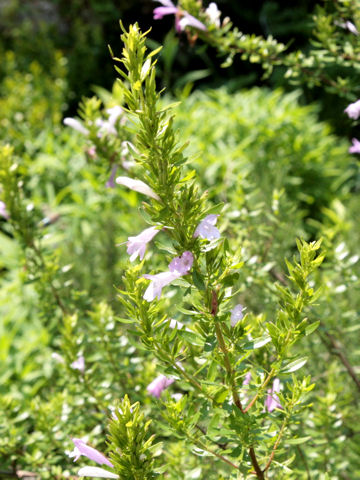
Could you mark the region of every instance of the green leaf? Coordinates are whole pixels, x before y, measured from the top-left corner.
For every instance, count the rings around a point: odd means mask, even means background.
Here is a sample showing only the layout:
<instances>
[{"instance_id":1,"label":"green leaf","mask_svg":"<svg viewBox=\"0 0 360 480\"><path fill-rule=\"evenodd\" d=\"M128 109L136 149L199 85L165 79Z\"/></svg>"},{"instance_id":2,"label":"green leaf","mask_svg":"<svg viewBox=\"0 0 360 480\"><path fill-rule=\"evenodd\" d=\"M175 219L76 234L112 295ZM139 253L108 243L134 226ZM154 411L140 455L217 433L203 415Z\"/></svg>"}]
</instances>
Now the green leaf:
<instances>
[{"instance_id":1,"label":"green leaf","mask_svg":"<svg viewBox=\"0 0 360 480\"><path fill-rule=\"evenodd\" d=\"M179 336L193 345L203 347L204 343L204 339L198 335L192 332L187 331L183 330L179 330L178 332Z\"/></svg>"},{"instance_id":2,"label":"green leaf","mask_svg":"<svg viewBox=\"0 0 360 480\"><path fill-rule=\"evenodd\" d=\"M129 319L116 317L115 320L121 323L126 324L130 324L135 323L135 320L133 319Z\"/></svg>"},{"instance_id":3,"label":"green leaf","mask_svg":"<svg viewBox=\"0 0 360 480\"><path fill-rule=\"evenodd\" d=\"M247 350L253 350L259 348L260 348L265 345L271 341L271 337L267 335L258 338L246 343L243 347Z\"/></svg>"},{"instance_id":4,"label":"green leaf","mask_svg":"<svg viewBox=\"0 0 360 480\"><path fill-rule=\"evenodd\" d=\"M291 373L296 371L306 364L308 359L307 357L301 357L296 360L291 362L283 367L281 370L282 373Z\"/></svg>"},{"instance_id":5,"label":"green leaf","mask_svg":"<svg viewBox=\"0 0 360 480\"><path fill-rule=\"evenodd\" d=\"M203 278L195 269L194 271L193 269L192 274L193 281L196 287L201 291L205 291L205 284L203 280Z\"/></svg>"},{"instance_id":6,"label":"green leaf","mask_svg":"<svg viewBox=\"0 0 360 480\"><path fill-rule=\"evenodd\" d=\"M309 335L315 331L318 327L320 325L320 321L317 321L309 325L305 328L305 335Z\"/></svg>"},{"instance_id":7,"label":"green leaf","mask_svg":"<svg viewBox=\"0 0 360 480\"><path fill-rule=\"evenodd\" d=\"M298 445L306 442L312 438L309 436L305 436L307 437L303 437L291 439L287 440L286 444L287 443L291 445Z\"/></svg>"}]
</instances>

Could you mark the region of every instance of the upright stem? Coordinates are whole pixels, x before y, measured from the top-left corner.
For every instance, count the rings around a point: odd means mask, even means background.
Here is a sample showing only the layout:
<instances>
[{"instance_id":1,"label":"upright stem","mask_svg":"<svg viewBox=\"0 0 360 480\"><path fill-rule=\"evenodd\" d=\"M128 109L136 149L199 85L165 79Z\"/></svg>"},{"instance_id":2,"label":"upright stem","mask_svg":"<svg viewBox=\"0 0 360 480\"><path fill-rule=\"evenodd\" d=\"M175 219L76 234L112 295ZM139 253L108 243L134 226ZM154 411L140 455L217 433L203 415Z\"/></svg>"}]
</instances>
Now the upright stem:
<instances>
[{"instance_id":1,"label":"upright stem","mask_svg":"<svg viewBox=\"0 0 360 480\"><path fill-rule=\"evenodd\" d=\"M284 432L285 428L287 424L288 418L286 417L283 422L279 432L278 436L271 453L268 461L263 471L264 472L266 472L269 468L272 462L276 451L279 445Z\"/></svg>"},{"instance_id":2,"label":"upright stem","mask_svg":"<svg viewBox=\"0 0 360 480\"><path fill-rule=\"evenodd\" d=\"M215 326L216 335L221 349L224 355L224 360L226 369L231 383L231 387L234 404L240 409L243 414L244 412L236 386L234 382L234 372L229 359L228 350L223 337L220 325L219 323L216 323Z\"/></svg>"},{"instance_id":3,"label":"upright stem","mask_svg":"<svg viewBox=\"0 0 360 480\"><path fill-rule=\"evenodd\" d=\"M217 338L220 348L223 353L225 366L230 382L233 397L233 401L237 408L244 414L246 413L243 408L241 402L234 379L234 370L231 364L229 357L229 353L222 332L220 323L216 321L215 316L216 318L218 304L217 303L217 295L215 290L213 290L212 295L212 307L211 312L214 318L215 322L215 330ZM256 475L259 480L264 480L264 473L258 463L254 447L249 447L249 455Z\"/></svg>"}]
</instances>

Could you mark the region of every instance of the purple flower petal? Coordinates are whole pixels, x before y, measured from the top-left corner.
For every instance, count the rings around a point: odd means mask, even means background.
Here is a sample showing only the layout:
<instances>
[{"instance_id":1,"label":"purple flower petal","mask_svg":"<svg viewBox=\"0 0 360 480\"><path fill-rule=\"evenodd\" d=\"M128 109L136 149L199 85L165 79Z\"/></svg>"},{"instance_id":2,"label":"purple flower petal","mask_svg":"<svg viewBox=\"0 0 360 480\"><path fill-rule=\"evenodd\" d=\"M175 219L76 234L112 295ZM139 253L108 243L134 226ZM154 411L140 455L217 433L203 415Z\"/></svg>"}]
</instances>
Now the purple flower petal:
<instances>
[{"instance_id":1,"label":"purple flower petal","mask_svg":"<svg viewBox=\"0 0 360 480\"><path fill-rule=\"evenodd\" d=\"M162 391L165 389L174 382L174 379L168 378L165 376L161 374L152 381L147 387L147 389L148 393L158 398L160 398Z\"/></svg>"},{"instance_id":2,"label":"purple flower petal","mask_svg":"<svg viewBox=\"0 0 360 480\"><path fill-rule=\"evenodd\" d=\"M92 460L101 465L105 464L113 469L113 464L100 452L94 448L89 446L84 442L80 439L74 437L72 440L75 446L74 450L69 455L69 457L75 457L74 460L75 462L82 455Z\"/></svg>"},{"instance_id":3,"label":"purple flower petal","mask_svg":"<svg viewBox=\"0 0 360 480\"><path fill-rule=\"evenodd\" d=\"M140 260L143 260L145 253L147 243L151 241L160 230L156 227L151 227L146 229L136 236L129 236L127 244L127 252L130 256L130 262L134 261L139 255Z\"/></svg>"},{"instance_id":4,"label":"purple flower petal","mask_svg":"<svg viewBox=\"0 0 360 480\"><path fill-rule=\"evenodd\" d=\"M0 201L0 216L4 217L5 219L9 220L10 217L8 211L7 213L6 204L2 201Z\"/></svg>"},{"instance_id":5,"label":"purple flower petal","mask_svg":"<svg viewBox=\"0 0 360 480\"><path fill-rule=\"evenodd\" d=\"M181 30L184 30L187 26L191 26L200 30L206 31L207 27L201 22L193 16L186 12L185 12L183 17L180 19L179 24Z\"/></svg>"},{"instance_id":6,"label":"purple flower petal","mask_svg":"<svg viewBox=\"0 0 360 480\"><path fill-rule=\"evenodd\" d=\"M165 6L163 7L156 7L153 12L153 17L155 20L162 19L164 15L175 14L178 12L178 8L174 6Z\"/></svg>"},{"instance_id":7,"label":"purple flower petal","mask_svg":"<svg viewBox=\"0 0 360 480\"><path fill-rule=\"evenodd\" d=\"M247 372L244 379L243 384L244 385L248 385L250 382L252 377L251 372Z\"/></svg>"},{"instance_id":8,"label":"purple flower petal","mask_svg":"<svg viewBox=\"0 0 360 480\"><path fill-rule=\"evenodd\" d=\"M236 327L235 326L243 317L243 312L242 314L243 306L240 304L238 304L232 309L231 314L231 318L230 323L232 327Z\"/></svg>"},{"instance_id":9,"label":"purple flower petal","mask_svg":"<svg viewBox=\"0 0 360 480\"><path fill-rule=\"evenodd\" d=\"M185 251L182 255L173 259L169 265L169 268L170 272L179 273L180 275L184 275L188 273L192 266L194 258L192 253L189 251Z\"/></svg>"},{"instance_id":10,"label":"purple flower petal","mask_svg":"<svg viewBox=\"0 0 360 480\"><path fill-rule=\"evenodd\" d=\"M269 393L268 394L265 400L265 407L270 414L274 409L278 408L282 408L282 406L276 393L280 391L280 380L276 377L273 382L273 387L267 391Z\"/></svg>"},{"instance_id":11,"label":"purple flower petal","mask_svg":"<svg viewBox=\"0 0 360 480\"><path fill-rule=\"evenodd\" d=\"M352 141L352 145L353 146L349 147L349 153L360 153L360 141L355 138L353 138Z\"/></svg>"},{"instance_id":12,"label":"purple flower petal","mask_svg":"<svg viewBox=\"0 0 360 480\"><path fill-rule=\"evenodd\" d=\"M85 369L85 360L84 356L80 355L77 360L76 360L70 364L71 368L78 370L83 373L84 373Z\"/></svg>"},{"instance_id":13,"label":"purple flower petal","mask_svg":"<svg viewBox=\"0 0 360 480\"><path fill-rule=\"evenodd\" d=\"M359 118L360 114L360 99L355 102L348 105L348 106L344 111L349 117L350 118L355 119L355 120Z\"/></svg>"},{"instance_id":14,"label":"purple flower petal","mask_svg":"<svg viewBox=\"0 0 360 480\"><path fill-rule=\"evenodd\" d=\"M199 236L204 239L211 240L216 239L220 237L220 232L215 226L217 219L219 215L211 214L205 217L199 224L196 229L194 233L195 238Z\"/></svg>"},{"instance_id":15,"label":"purple flower petal","mask_svg":"<svg viewBox=\"0 0 360 480\"><path fill-rule=\"evenodd\" d=\"M144 294L143 298L147 301L150 302L156 298L160 299L162 291L162 288L181 276L181 274L168 271L169 272L164 272L154 275L148 274L144 275L144 278L150 279L151 282Z\"/></svg>"}]
</instances>

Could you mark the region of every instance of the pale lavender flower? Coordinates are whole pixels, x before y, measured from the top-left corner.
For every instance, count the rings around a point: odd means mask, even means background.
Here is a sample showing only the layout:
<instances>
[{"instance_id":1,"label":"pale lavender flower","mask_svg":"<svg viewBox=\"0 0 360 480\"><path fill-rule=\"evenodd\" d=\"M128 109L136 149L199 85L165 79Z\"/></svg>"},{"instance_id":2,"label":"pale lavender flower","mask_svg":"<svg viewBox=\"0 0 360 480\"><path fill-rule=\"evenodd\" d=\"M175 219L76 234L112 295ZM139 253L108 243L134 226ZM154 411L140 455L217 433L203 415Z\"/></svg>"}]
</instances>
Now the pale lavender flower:
<instances>
[{"instance_id":1,"label":"pale lavender flower","mask_svg":"<svg viewBox=\"0 0 360 480\"><path fill-rule=\"evenodd\" d=\"M348 21L346 21L345 24L346 28L352 33L356 35L359 35L359 32L356 27L352 22Z\"/></svg>"},{"instance_id":2,"label":"pale lavender flower","mask_svg":"<svg viewBox=\"0 0 360 480\"><path fill-rule=\"evenodd\" d=\"M131 179L133 178L123 176L119 176L115 180L117 184L123 185L129 188L130 189L146 195L157 200L160 200L160 198L148 185L143 182L139 180Z\"/></svg>"},{"instance_id":3,"label":"pale lavender flower","mask_svg":"<svg viewBox=\"0 0 360 480\"><path fill-rule=\"evenodd\" d=\"M211 240L219 238L220 234L219 230L215 226L219 215L211 214L205 217L199 224L196 229L194 233L194 238L199 236L204 239Z\"/></svg>"},{"instance_id":4,"label":"pale lavender flower","mask_svg":"<svg viewBox=\"0 0 360 480\"><path fill-rule=\"evenodd\" d=\"M216 3L215 2L211 2L208 7L205 11L205 13L209 19L210 23L214 25L218 28L220 27L220 20L221 12L218 8Z\"/></svg>"},{"instance_id":5,"label":"pale lavender flower","mask_svg":"<svg viewBox=\"0 0 360 480\"><path fill-rule=\"evenodd\" d=\"M248 385L250 383L252 376L250 371L246 373L243 383L243 385Z\"/></svg>"},{"instance_id":6,"label":"pale lavender flower","mask_svg":"<svg viewBox=\"0 0 360 480\"><path fill-rule=\"evenodd\" d=\"M237 304L231 311L231 316L230 323L232 327L236 327L235 326L243 317L243 307L241 304Z\"/></svg>"},{"instance_id":7,"label":"pale lavender flower","mask_svg":"<svg viewBox=\"0 0 360 480\"><path fill-rule=\"evenodd\" d=\"M88 466L81 468L78 472L78 476L82 477L86 477L105 478L118 479L119 475L116 474L108 471L102 468L89 466Z\"/></svg>"},{"instance_id":8,"label":"pale lavender flower","mask_svg":"<svg viewBox=\"0 0 360 480\"><path fill-rule=\"evenodd\" d=\"M355 102L348 105L348 106L344 111L349 117L355 120L359 118L360 114L360 99Z\"/></svg>"},{"instance_id":9,"label":"pale lavender flower","mask_svg":"<svg viewBox=\"0 0 360 480\"><path fill-rule=\"evenodd\" d=\"M89 130L83 126L83 124L78 120L70 117L66 117L63 121L64 124L85 135L89 135Z\"/></svg>"},{"instance_id":10,"label":"pale lavender flower","mask_svg":"<svg viewBox=\"0 0 360 480\"><path fill-rule=\"evenodd\" d=\"M153 12L154 17L152 17L156 20L161 19L166 15L172 14L176 14L178 12L178 8L169 0L157 0L164 6L160 7L156 7Z\"/></svg>"},{"instance_id":11,"label":"pale lavender flower","mask_svg":"<svg viewBox=\"0 0 360 480\"><path fill-rule=\"evenodd\" d=\"M186 251L181 255L173 259L169 265L169 271L164 272L154 275L148 274L144 275L144 278L150 279L151 282L144 294L143 298L149 302L150 302L156 298L160 299L162 288L170 283L175 280L188 273L192 266L193 262L193 255L190 251Z\"/></svg>"},{"instance_id":12,"label":"pale lavender flower","mask_svg":"<svg viewBox=\"0 0 360 480\"><path fill-rule=\"evenodd\" d=\"M83 455L101 465L105 464L106 465L112 468L114 467L112 463L100 452L94 448L88 445L82 440L78 438L71 438L75 446L73 451L69 453L68 457L73 458L74 456L74 462L76 461Z\"/></svg>"},{"instance_id":13,"label":"pale lavender flower","mask_svg":"<svg viewBox=\"0 0 360 480\"><path fill-rule=\"evenodd\" d=\"M359 153L360 155L360 141L355 138L353 138L352 141L352 145L353 146L349 147L349 153Z\"/></svg>"},{"instance_id":14,"label":"pale lavender flower","mask_svg":"<svg viewBox=\"0 0 360 480\"><path fill-rule=\"evenodd\" d=\"M115 177L118 167L117 165L114 165L112 168L110 177L109 178L106 183L106 188L115 188Z\"/></svg>"},{"instance_id":15,"label":"pale lavender flower","mask_svg":"<svg viewBox=\"0 0 360 480\"><path fill-rule=\"evenodd\" d=\"M189 251L185 251L183 254L178 257L175 258L170 262L169 267L170 272L177 273L181 274L179 275L184 275L188 273L192 266L194 258L192 253Z\"/></svg>"},{"instance_id":16,"label":"pale lavender flower","mask_svg":"<svg viewBox=\"0 0 360 480\"><path fill-rule=\"evenodd\" d=\"M85 360L84 356L80 355L77 360L76 360L70 364L71 368L78 370L82 373L84 373L85 369Z\"/></svg>"},{"instance_id":17,"label":"pale lavender flower","mask_svg":"<svg viewBox=\"0 0 360 480\"><path fill-rule=\"evenodd\" d=\"M130 261L132 262L139 256L140 260L143 260L145 254L147 243L151 241L155 237L159 231L158 227L153 226L143 230L140 234L136 236L132 236L128 237L127 248L127 252L130 256Z\"/></svg>"},{"instance_id":18,"label":"pale lavender flower","mask_svg":"<svg viewBox=\"0 0 360 480\"><path fill-rule=\"evenodd\" d=\"M334 23L342 28L349 30L349 31L355 35L359 35L359 32L354 24L350 21L342 22L344 21L335 21Z\"/></svg>"},{"instance_id":19,"label":"pale lavender flower","mask_svg":"<svg viewBox=\"0 0 360 480\"><path fill-rule=\"evenodd\" d=\"M149 394L154 396L158 398L160 398L162 391L172 384L174 381L174 379L168 378L162 374L157 377L147 386L147 390Z\"/></svg>"},{"instance_id":20,"label":"pale lavender flower","mask_svg":"<svg viewBox=\"0 0 360 480\"><path fill-rule=\"evenodd\" d=\"M282 408L282 406L276 393L280 392L280 380L276 377L273 382L273 385L271 389L268 389L268 394L265 400L265 407L270 414L274 409L278 408Z\"/></svg>"},{"instance_id":21,"label":"pale lavender flower","mask_svg":"<svg viewBox=\"0 0 360 480\"><path fill-rule=\"evenodd\" d=\"M6 204L2 201L0 201L0 216L1 216L8 220L10 217L8 211L7 213Z\"/></svg>"},{"instance_id":22,"label":"pale lavender flower","mask_svg":"<svg viewBox=\"0 0 360 480\"><path fill-rule=\"evenodd\" d=\"M169 0L156 0L164 6L160 7L156 7L153 12L155 20L162 19L165 15L174 14L175 16L175 26L177 31L179 32L183 30L188 26L191 26L200 30L207 30L206 26L201 22L193 16L188 13L188 12L177 7Z\"/></svg>"},{"instance_id":23,"label":"pale lavender flower","mask_svg":"<svg viewBox=\"0 0 360 480\"><path fill-rule=\"evenodd\" d=\"M163 272L155 275L147 274L144 275L144 278L152 280L144 294L143 298L149 302L153 301L156 298L160 299L162 291L162 288L169 284L173 281L181 276L180 272L175 273L169 271Z\"/></svg>"},{"instance_id":24,"label":"pale lavender flower","mask_svg":"<svg viewBox=\"0 0 360 480\"><path fill-rule=\"evenodd\" d=\"M178 31L184 31L187 26L191 26L199 30L206 31L207 27L201 22L193 16L188 13L184 10L182 18L178 21L177 27Z\"/></svg>"}]
</instances>

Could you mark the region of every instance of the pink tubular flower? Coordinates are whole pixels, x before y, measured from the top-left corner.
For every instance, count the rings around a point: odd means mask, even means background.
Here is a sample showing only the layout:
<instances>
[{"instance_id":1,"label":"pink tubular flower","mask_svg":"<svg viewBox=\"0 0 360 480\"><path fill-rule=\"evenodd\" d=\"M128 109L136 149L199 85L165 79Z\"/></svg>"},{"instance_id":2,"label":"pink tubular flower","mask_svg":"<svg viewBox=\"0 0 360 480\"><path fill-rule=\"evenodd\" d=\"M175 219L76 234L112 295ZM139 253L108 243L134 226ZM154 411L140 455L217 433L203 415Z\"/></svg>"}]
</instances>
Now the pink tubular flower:
<instances>
[{"instance_id":1,"label":"pink tubular flower","mask_svg":"<svg viewBox=\"0 0 360 480\"><path fill-rule=\"evenodd\" d=\"M131 179L133 178L123 176L119 176L115 180L117 184L126 186L130 189L146 195L157 200L160 200L160 198L148 185L143 182L139 180Z\"/></svg>"},{"instance_id":2,"label":"pink tubular flower","mask_svg":"<svg viewBox=\"0 0 360 480\"><path fill-rule=\"evenodd\" d=\"M8 211L7 213L6 204L2 201L0 201L0 216L1 216L8 220L10 217Z\"/></svg>"},{"instance_id":3,"label":"pink tubular flower","mask_svg":"<svg viewBox=\"0 0 360 480\"><path fill-rule=\"evenodd\" d=\"M241 304L237 304L231 311L231 317L230 321L231 327L235 327L236 324L243 318L243 314L242 309L243 311L243 307Z\"/></svg>"},{"instance_id":4,"label":"pink tubular flower","mask_svg":"<svg viewBox=\"0 0 360 480\"><path fill-rule=\"evenodd\" d=\"M196 229L194 233L195 238L199 236L204 239L211 240L219 238L220 234L219 230L215 226L219 215L211 214L205 217L199 224Z\"/></svg>"},{"instance_id":5,"label":"pink tubular flower","mask_svg":"<svg viewBox=\"0 0 360 480\"><path fill-rule=\"evenodd\" d=\"M175 380L173 379L168 378L162 374L157 377L147 386L147 390L149 394L154 396L158 398L160 398L162 391L172 384Z\"/></svg>"},{"instance_id":6,"label":"pink tubular flower","mask_svg":"<svg viewBox=\"0 0 360 480\"><path fill-rule=\"evenodd\" d=\"M349 147L349 153L359 153L360 155L360 141L358 139L354 138L352 140L352 145L353 146Z\"/></svg>"},{"instance_id":7,"label":"pink tubular flower","mask_svg":"<svg viewBox=\"0 0 360 480\"><path fill-rule=\"evenodd\" d=\"M174 5L171 0L156 0L164 6L160 7L156 7L153 12L155 20L162 19L166 15L175 14L175 26L177 31L180 32L184 30L187 26L191 26L198 29L203 31L207 30L206 26L201 22L193 16L186 11L182 10Z\"/></svg>"},{"instance_id":8,"label":"pink tubular flower","mask_svg":"<svg viewBox=\"0 0 360 480\"><path fill-rule=\"evenodd\" d=\"M164 6L160 7L156 7L153 12L154 17L152 17L156 20L161 19L166 15L172 14L176 14L178 12L178 8L169 0L159 0L159 2Z\"/></svg>"},{"instance_id":9,"label":"pink tubular flower","mask_svg":"<svg viewBox=\"0 0 360 480\"><path fill-rule=\"evenodd\" d=\"M78 460L81 455L85 456L90 459L101 465L105 464L113 469L113 464L100 452L94 448L87 445L83 440L76 438L71 438L75 446L73 451L69 455L70 459L74 457L74 462Z\"/></svg>"},{"instance_id":10,"label":"pink tubular flower","mask_svg":"<svg viewBox=\"0 0 360 480\"><path fill-rule=\"evenodd\" d=\"M178 21L177 26L177 30L180 31L184 31L187 26L190 26L196 28L196 29L206 31L207 29L205 25L193 16L186 12L181 12L183 13L183 17Z\"/></svg>"},{"instance_id":11,"label":"pink tubular flower","mask_svg":"<svg viewBox=\"0 0 360 480\"><path fill-rule=\"evenodd\" d=\"M84 442L80 439L76 438L71 439L73 440L75 446L73 451L69 453L69 457L72 458L74 457L74 461L77 461L81 455L85 456L90 459L101 465L106 465L111 468L114 468L114 465L100 452L92 447L89 446ZM78 473L79 476L84 476L106 478L119 478L118 475L102 468L96 467L88 466L80 469Z\"/></svg>"},{"instance_id":12,"label":"pink tubular flower","mask_svg":"<svg viewBox=\"0 0 360 480\"><path fill-rule=\"evenodd\" d=\"M77 360L76 360L70 364L71 368L78 370L82 373L84 373L85 369L85 361L84 356L80 355Z\"/></svg>"},{"instance_id":13,"label":"pink tubular flower","mask_svg":"<svg viewBox=\"0 0 360 480\"><path fill-rule=\"evenodd\" d=\"M154 275L148 274L144 275L144 278L150 279L151 282L144 294L143 298L149 302L150 302L156 298L160 299L162 288L183 275L187 274L191 268L193 263L193 254L189 251L185 251L182 255L173 259L169 266L169 271L164 272Z\"/></svg>"},{"instance_id":14,"label":"pink tubular flower","mask_svg":"<svg viewBox=\"0 0 360 480\"><path fill-rule=\"evenodd\" d=\"M78 120L70 117L66 117L63 121L64 125L68 126L81 133L87 136L88 134L89 136L89 130L84 127L82 123Z\"/></svg>"},{"instance_id":15,"label":"pink tubular flower","mask_svg":"<svg viewBox=\"0 0 360 480\"><path fill-rule=\"evenodd\" d=\"M151 302L156 298L160 299L162 291L162 288L181 276L182 274L169 272L163 272L155 275L147 274L144 275L144 278L152 280L146 291L143 297L146 301Z\"/></svg>"},{"instance_id":16,"label":"pink tubular flower","mask_svg":"<svg viewBox=\"0 0 360 480\"><path fill-rule=\"evenodd\" d=\"M349 117L355 120L359 118L360 114L360 99L355 102L348 105L348 106L344 111Z\"/></svg>"},{"instance_id":17,"label":"pink tubular flower","mask_svg":"<svg viewBox=\"0 0 360 480\"><path fill-rule=\"evenodd\" d=\"M145 253L147 243L151 241L160 230L156 227L151 227L146 229L136 236L132 236L128 237L127 248L127 252L130 256L130 261L132 262L139 256L140 260L143 260Z\"/></svg>"},{"instance_id":18,"label":"pink tubular flower","mask_svg":"<svg viewBox=\"0 0 360 480\"><path fill-rule=\"evenodd\" d=\"M250 383L252 376L250 371L246 373L244 380L242 385L248 385Z\"/></svg>"},{"instance_id":19,"label":"pink tubular flower","mask_svg":"<svg viewBox=\"0 0 360 480\"><path fill-rule=\"evenodd\" d=\"M280 392L280 381L278 378L274 378L273 384L272 388L268 390L268 394L265 400L265 407L270 414L274 409L278 408L282 408L278 397L276 393Z\"/></svg>"}]
</instances>

